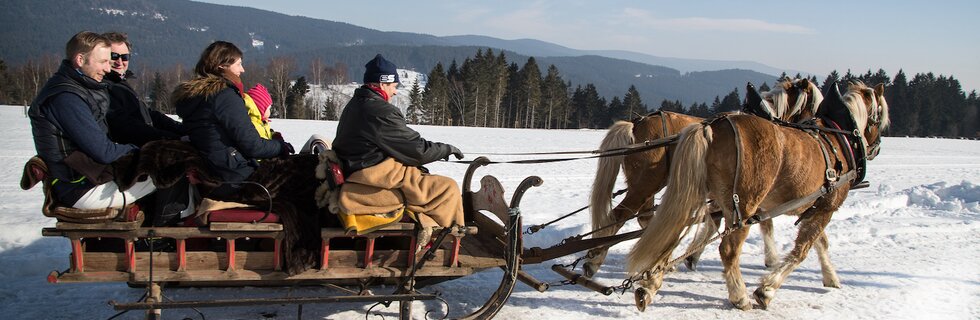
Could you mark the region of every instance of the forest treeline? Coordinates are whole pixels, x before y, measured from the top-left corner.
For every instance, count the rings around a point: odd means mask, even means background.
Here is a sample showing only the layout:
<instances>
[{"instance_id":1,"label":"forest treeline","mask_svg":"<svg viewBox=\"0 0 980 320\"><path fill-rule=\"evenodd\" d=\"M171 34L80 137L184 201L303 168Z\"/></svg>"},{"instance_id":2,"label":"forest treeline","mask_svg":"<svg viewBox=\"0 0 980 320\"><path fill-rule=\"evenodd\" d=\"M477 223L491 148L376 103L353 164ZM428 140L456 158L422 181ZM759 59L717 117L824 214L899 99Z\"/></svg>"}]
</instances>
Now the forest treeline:
<instances>
[{"instance_id":1,"label":"forest treeline","mask_svg":"<svg viewBox=\"0 0 980 320\"><path fill-rule=\"evenodd\" d=\"M520 63L507 60L505 53L481 49L461 62L438 63L427 74L425 85L405 86L398 93L408 96L410 102L405 115L411 124L515 128L544 128L553 129L606 128L616 120L627 119L658 110L667 110L705 117L715 113L741 109L740 85L724 96L716 96L713 101L696 102L686 105L680 101L644 102L635 86L624 88L623 94L608 99L600 95L592 83L574 85L563 78L561 71L554 65L540 66L533 56ZM884 82L892 125L887 134L893 136L978 137L978 98L975 90L966 94L955 77L920 72L910 78L901 70L892 78L883 69L854 75L849 69L843 75L834 70L823 81L810 77L824 89L831 82L859 80L872 85ZM339 62L329 63L316 59L310 62L308 70L299 70L297 61L288 57L273 57L265 65L250 65L243 77L246 86L260 82L268 86L274 101L273 117L303 119L335 120L347 98L337 92L314 98L310 93L313 85L331 90L339 85L350 83L347 65ZM38 90L57 68L61 58L45 54L18 66L7 65L0 56L0 104L28 105ZM171 114L170 94L177 84L191 77L191 68L179 64L163 68L147 69L131 82L150 107ZM763 82L758 89L768 91L769 84Z\"/></svg>"}]
</instances>

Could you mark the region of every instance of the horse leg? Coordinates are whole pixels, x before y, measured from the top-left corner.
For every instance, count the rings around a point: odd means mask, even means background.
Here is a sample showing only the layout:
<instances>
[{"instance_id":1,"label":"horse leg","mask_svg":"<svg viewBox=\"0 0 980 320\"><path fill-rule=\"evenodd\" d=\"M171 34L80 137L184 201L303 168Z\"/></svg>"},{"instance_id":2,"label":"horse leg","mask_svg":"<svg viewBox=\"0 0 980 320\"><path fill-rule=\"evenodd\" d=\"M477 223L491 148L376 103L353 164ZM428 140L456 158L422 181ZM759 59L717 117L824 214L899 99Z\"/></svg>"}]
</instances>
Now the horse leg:
<instances>
[{"instance_id":1,"label":"horse leg","mask_svg":"<svg viewBox=\"0 0 980 320\"><path fill-rule=\"evenodd\" d=\"M707 241L710 237L716 233L720 225L720 220L716 220L709 214L705 216L703 225L698 230L689 247L699 245ZM700 250L692 251L690 255L685 260L685 265L689 271L695 271L698 263L703 252L703 248ZM716 208L712 205L709 210Z\"/></svg>"},{"instance_id":2,"label":"horse leg","mask_svg":"<svg viewBox=\"0 0 980 320\"><path fill-rule=\"evenodd\" d=\"M779 263L779 258L774 239L773 230L773 223L770 218L759 223L759 227L762 233L764 245L765 262L764 263L767 268L771 268L775 266Z\"/></svg>"},{"instance_id":3,"label":"horse leg","mask_svg":"<svg viewBox=\"0 0 980 320\"><path fill-rule=\"evenodd\" d=\"M829 242L826 233L822 232L820 236L817 240L814 246L820 261L823 280L823 285L826 287L837 288L841 287L840 281L837 275L835 267L832 264L829 257Z\"/></svg>"},{"instance_id":4,"label":"horse leg","mask_svg":"<svg viewBox=\"0 0 980 320\"><path fill-rule=\"evenodd\" d=\"M830 217L833 211L823 211L821 212L813 212L813 215L801 222L799 232L795 242L795 247L770 273L763 277L760 286L755 290L754 294L757 301L763 309L766 309L773 298L776 290L781 287L787 277L806 257L808 252L819 237L823 234L823 230L829 222Z\"/></svg>"},{"instance_id":5,"label":"horse leg","mask_svg":"<svg viewBox=\"0 0 980 320\"><path fill-rule=\"evenodd\" d=\"M643 312L648 305L652 303L653 298L661 287L663 283L663 279L665 275L665 271L648 270L642 274L641 279L636 282L639 286L634 293L635 304L639 311Z\"/></svg>"},{"instance_id":6,"label":"horse leg","mask_svg":"<svg viewBox=\"0 0 980 320\"><path fill-rule=\"evenodd\" d=\"M592 237L608 236L615 235L625 224L625 220L636 212L636 208L641 208L638 210L648 210L649 205L646 203L652 203L652 192L644 188L640 188L637 190L629 189L626 194L623 201L612 210L612 215L616 221L620 221L616 225L595 233ZM603 263L611 246L603 246L589 250L585 257L583 265L583 272L585 276L592 277L596 274Z\"/></svg>"},{"instance_id":7,"label":"horse leg","mask_svg":"<svg viewBox=\"0 0 980 320\"><path fill-rule=\"evenodd\" d=\"M748 235L749 228L741 228L731 232L730 234L722 238L722 240L719 251L724 269L723 273L729 294L729 301L736 307L742 310L750 310L752 305L747 295L744 281L740 270L739 261L742 246Z\"/></svg>"}]
</instances>

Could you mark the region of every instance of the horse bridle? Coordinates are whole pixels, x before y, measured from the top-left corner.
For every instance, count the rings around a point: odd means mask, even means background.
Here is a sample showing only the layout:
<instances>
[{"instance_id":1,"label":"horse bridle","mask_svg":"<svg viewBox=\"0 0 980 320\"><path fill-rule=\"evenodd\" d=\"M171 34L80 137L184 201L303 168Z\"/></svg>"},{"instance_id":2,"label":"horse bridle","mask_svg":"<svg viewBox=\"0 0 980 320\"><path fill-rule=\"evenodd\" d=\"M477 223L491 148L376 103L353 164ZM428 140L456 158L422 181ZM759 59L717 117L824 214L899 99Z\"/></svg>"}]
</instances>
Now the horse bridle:
<instances>
[{"instance_id":1,"label":"horse bridle","mask_svg":"<svg viewBox=\"0 0 980 320\"><path fill-rule=\"evenodd\" d=\"M873 127L877 129L877 136L874 142L868 144L867 159L872 161L877 156L880 150L880 144L883 136L882 129L880 126L882 120L884 110L881 106L878 95L873 95L874 98L875 108L868 120L868 128Z\"/></svg>"}]
</instances>

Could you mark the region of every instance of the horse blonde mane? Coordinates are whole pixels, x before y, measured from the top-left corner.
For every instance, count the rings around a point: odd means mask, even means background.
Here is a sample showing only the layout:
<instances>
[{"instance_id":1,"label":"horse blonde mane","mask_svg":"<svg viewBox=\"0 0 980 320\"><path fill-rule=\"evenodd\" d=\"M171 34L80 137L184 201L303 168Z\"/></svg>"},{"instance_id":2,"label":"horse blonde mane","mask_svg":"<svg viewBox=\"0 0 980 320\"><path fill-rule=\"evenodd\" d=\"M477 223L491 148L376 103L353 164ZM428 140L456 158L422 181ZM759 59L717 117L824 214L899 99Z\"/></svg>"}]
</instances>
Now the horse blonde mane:
<instances>
[{"instance_id":1,"label":"horse blonde mane","mask_svg":"<svg viewBox=\"0 0 980 320\"><path fill-rule=\"evenodd\" d=\"M881 115L878 126L880 130L884 129L890 124L890 120L888 116L888 107L883 95L878 93L874 88L869 87L861 81L855 80L849 82L847 90L843 95L843 101L849 110L854 121L861 135L862 141L865 147L868 147L867 135L868 123L872 115Z\"/></svg>"},{"instance_id":2,"label":"horse blonde mane","mask_svg":"<svg viewBox=\"0 0 980 320\"><path fill-rule=\"evenodd\" d=\"M821 104L824 99L823 95L820 90L817 86L813 81L807 81L809 94L811 95L809 100L811 101L810 105L806 106L802 105L805 99L798 99L799 107L795 109L797 110L795 116L803 113L804 108L809 108L809 114L815 115L817 113L819 105Z\"/></svg>"},{"instance_id":3,"label":"horse blonde mane","mask_svg":"<svg viewBox=\"0 0 980 320\"><path fill-rule=\"evenodd\" d=\"M797 122L795 118L807 111L811 114L816 114L817 108L823 99L823 95L814 83L806 79L792 79L786 78L775 85L774 88L761 94L764 99L767 103L764 104L775 117L787 122ZM802 90L794 105L789 105L789 90L795 87L801 81L807 81L807 90Z\"/></svg>"}]
</instances>

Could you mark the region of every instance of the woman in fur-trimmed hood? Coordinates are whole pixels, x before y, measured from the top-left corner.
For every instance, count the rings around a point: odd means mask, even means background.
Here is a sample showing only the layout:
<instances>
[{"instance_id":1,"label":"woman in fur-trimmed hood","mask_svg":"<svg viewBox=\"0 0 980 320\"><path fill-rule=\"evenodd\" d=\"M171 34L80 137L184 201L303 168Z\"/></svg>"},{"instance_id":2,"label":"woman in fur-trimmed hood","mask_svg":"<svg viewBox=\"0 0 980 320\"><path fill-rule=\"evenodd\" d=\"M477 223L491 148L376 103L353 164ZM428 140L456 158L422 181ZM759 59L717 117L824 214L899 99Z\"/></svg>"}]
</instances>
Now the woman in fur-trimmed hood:
<instances>
[{"instance_id":1,"label":"woman in fur-trimmed hood","mask_svg":"<svg viewBox=\"0 0 980 320\"><path fill-rule=\"evenodd\" d=\"M262 139L251 124L243 98L243 86L239 75L245 71L242 65L242 53L232 42L216 41L207 47L202 54L195 68L195 78L181 84L175 89L172 99L187 131L191 143L201 154L215 174L226 182L241 182L250 176L259 165L255 160L289 155L293 152L292 147L284 141ZM236 185L226 184L214 190L211 194L220 197L232 194L238 190Z\"/></svg>"}]
</instances>

